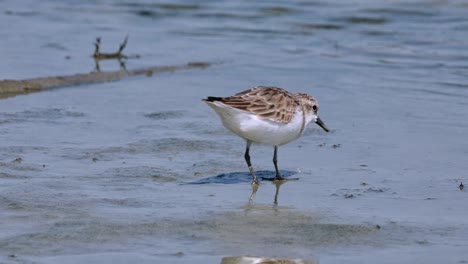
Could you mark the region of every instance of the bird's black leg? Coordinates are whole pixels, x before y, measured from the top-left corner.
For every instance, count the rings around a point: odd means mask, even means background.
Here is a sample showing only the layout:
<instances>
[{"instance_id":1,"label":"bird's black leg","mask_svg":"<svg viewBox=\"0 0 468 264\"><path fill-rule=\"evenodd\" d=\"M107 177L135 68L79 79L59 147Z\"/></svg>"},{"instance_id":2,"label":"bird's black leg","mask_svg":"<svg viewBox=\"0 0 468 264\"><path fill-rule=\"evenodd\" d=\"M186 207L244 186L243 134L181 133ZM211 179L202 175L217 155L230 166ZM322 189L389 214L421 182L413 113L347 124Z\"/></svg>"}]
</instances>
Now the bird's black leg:
<instances>
[{"instance_id":1,"label":"bird's black leg","mask_svg":"<svg viewBox=\"0 0 468 264\"><path fill-rule=\"evenodd\" d=\"M249 141L247 141L245 154L244 157L245 159L253 179L252 184L259 184L259 182L256 177L254 170L251 164L250 158L249 151L251 144L251 142Z\"/></svg>"},{"instance_id":2,"label":"bird's black leg","mask_svg":"<svg viewBox=\"0 0 468 264\"><path fill-rule=\"evenodd\" d=\"M274 146L274 151L273 162L275 167L276 173L275 180L285 180L285 178L281 176L277 165L277 154L278 146Z\"/></svg>"}]
</instances>

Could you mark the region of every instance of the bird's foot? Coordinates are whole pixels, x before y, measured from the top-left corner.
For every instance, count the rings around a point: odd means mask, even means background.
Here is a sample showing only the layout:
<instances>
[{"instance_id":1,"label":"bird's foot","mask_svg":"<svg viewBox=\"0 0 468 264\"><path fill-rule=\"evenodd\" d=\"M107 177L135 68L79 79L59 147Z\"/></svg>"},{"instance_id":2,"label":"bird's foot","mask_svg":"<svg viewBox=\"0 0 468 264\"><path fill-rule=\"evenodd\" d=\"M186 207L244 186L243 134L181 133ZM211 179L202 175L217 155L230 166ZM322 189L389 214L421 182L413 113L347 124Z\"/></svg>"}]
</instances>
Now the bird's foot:
<instances>
[{"instance_id":1,"label":"bird's foot","mask_svg":"<svg viewBox=\"0 0 468 264\"><path fill-rule=\"evenodd\" d=\"M259 185L260 183L257 178L255 174L255 172L252 166L249 166L249 170L252 177L252 185L256 184Z\"/></svg>"},{"instance_id":2,"label":"bird's foot","mask_svg":"<svg viewBox=\"0 0 468 264\"><path fill-rule=\"evenodd\" d=\"M254 185L259 185L260 183L257 178L255 178L253 179L251 184Z\"/></svg>"},{"instance_id":3,"label":"bird's foot","mask_svg":"<svg viewBox=\"0 0 468 264\"><path fill-rule=\"evenodd\" d=\"M275 179L274 177L273 181L286 181L287 179L283 177L279 174L276 174Z\"/></svg>"},{"instance_id":4,"label":"bird's foot","mask_svg":"<svg viewBox=\"0 0 468 264\"><path fill-rule=\"evenodd\" d=\"M263 178L264 180L268 180L274 182L281 182L292 181L299 180L299 178L287 178L281 176L281 175L277 175L273 178Z\"/></svg>"}]
</instances>

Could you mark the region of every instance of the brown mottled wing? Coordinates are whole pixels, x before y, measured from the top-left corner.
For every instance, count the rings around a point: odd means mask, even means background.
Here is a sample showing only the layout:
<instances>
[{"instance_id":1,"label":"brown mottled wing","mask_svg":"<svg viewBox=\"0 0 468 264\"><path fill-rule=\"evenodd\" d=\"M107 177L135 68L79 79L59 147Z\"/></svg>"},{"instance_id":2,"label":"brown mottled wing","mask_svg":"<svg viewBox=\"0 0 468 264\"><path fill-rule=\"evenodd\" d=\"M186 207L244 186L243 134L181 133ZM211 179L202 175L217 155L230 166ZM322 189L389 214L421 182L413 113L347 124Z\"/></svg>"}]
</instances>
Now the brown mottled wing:
<instances>
[{"instance_id":1,"label":"brown mottled wing","mask_svg":"<svg viewBox=\"0 0 468 264\"><path fill-rule=\"evenodd\" d=\"M239 93L233 96L222 98L223 103L237 109L249 112L257 115L261 118L283 123L289 123L292 119L296 111L299 104L290 93L283 89L276 87L257 86Z\"/></svg>"}]
</instances>

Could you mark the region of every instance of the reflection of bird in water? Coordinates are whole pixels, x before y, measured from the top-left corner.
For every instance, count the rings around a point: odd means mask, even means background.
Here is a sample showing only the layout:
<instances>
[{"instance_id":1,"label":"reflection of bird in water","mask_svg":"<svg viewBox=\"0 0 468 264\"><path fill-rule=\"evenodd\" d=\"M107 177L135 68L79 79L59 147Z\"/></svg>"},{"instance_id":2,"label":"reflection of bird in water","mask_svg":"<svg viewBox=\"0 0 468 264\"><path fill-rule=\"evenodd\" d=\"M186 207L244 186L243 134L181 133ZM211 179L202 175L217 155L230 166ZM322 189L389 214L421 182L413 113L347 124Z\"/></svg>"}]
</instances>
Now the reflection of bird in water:
<instances>
[{"instance_id":1,"label":"reflection of bird in water","mask_svg":"<svg viewBox=\"0 0 468 264\"><path fill-rule=\"evenodd\" d=\"M287 181L272 181L276 188L274 199L274 204L276 205L278 204L278 200L279 192L281 185L282 185ZM257 191L258 191L259 185L257 184L252 184L252 192L249 198L249 202L252 203Z\"/></svg>"},{"instance_id":2,"label":"reflection of bird in water","mask_svg":"<svg viewBox=\"0 0 468 264\"><path fill-rule=\"evenodd\" d=\"M279 190L281 186L281 185L285 183L285 181L274 181L273 183L275 184L276 188L276 190L274 200L274 204L276 205L278 204L278 200Z\"/></svg>"},{"instance_id":3,"label":"reflection of bird in water","mask_svg":"<svg viewBox=\"0 0 468 264\"><path fill-rule=\"evenodd\" d=\"M277 165L277 152L278 146L286 144L297 139L303 135L305 128L310 122L314 122L328 132L329 130L318 116L318 103L313 97L307 94L299 93L291 93L281 88L275 87L257 86L248 90L241 92L229 97L210 97L203 99L220 117L224 126L237 135L245 139L247 143L244 157L249 169L254 183L259 184L250 160L249 150L252 143L257 143L270 145L274 146L273 162L275 167L276 173L275 180L286 180L281 175Z\"/></svg>"},{"instance_id":4,"label":"reflection of bird in water","mask_svg":"<svg viewBox=\"0 0 468 264\"><path fill-rule=\"evenodd\" d=\"M253 200L255 196L259 186L258 184L252 184L252 192L249 198L249 202L253 202Z\"/></svg>"},{"instance_id":5,"label":"reflection of bird in water","mask_svg":"<svg viewBox=\"0 0 468 264\"><path fill-rule=\"evenodd\" d=\"M459 186L459 189L462 190L464 189L464 186L462 182L461 182Z\"/></svg>"}]
</instances>

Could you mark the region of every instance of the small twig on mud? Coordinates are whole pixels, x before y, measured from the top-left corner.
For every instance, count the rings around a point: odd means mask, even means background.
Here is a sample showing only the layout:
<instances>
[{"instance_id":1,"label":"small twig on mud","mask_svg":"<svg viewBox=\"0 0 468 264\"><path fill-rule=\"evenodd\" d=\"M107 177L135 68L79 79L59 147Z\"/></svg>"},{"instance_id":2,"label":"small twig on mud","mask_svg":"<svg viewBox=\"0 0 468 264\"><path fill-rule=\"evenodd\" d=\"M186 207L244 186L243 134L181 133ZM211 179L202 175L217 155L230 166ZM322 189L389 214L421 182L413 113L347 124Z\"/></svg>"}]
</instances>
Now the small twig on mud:
<instances>
[{"instance_id":1,"label":"small twig on mud","mask_svg":"<svg viewBox=\"0 0 468 264\"><path fill-rule=\"evenodd\" d=\"M96 38L96 42L94 43L95 47L95 51L94 52L93 57L98 60L107 59L129 59L127 58L129 57L122 53L127 44L128 40L128 36L127 34L122 44L120 44L119 49L117 52L111 53L101 53L100 50L101 38L99 37Z\"/></svg>"},{"instance_id":2,"label":"small twig on mud","mask_svg":"<svg viewBox=\"0 0 468 264\"><path fill-rule=\"evenodd\" d=\"M118 53L121 54L124 48L125 48L128 41L128 35L126 35L126 36L123 43L120 45Z\"/></svg>"}]
</instances>

